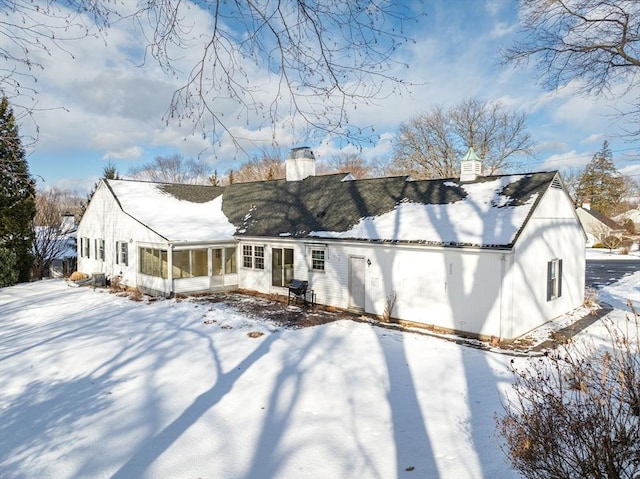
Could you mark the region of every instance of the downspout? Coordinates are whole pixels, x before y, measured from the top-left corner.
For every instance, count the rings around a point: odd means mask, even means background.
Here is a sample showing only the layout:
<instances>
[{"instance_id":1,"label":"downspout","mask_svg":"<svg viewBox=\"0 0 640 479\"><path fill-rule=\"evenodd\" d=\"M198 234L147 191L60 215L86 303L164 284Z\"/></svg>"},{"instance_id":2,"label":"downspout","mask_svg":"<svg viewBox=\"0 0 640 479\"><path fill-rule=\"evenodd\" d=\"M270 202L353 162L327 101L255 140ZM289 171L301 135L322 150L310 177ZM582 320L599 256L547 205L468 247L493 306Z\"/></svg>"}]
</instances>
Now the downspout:
<instances>
[{"instance_id":1,"label":"downspout","mask_svg":"<svg viewBox=\"0 0 640 479\"><path fill-rule=\"evenodd\" d=\"M169 281L169 296L170 298L174 296L174 292L173 271L173 266L172 268L173 258L174 246L171 242L168 245L168 256L167 260L168 264L168 273L167 277Z\"/></svg>"},{"instance_id":2,"label":"downspout","mask_svg":"<svg viewBox=\"0 0 640 479\"><path fill-rule=\"evenodd\" d=\"M505 278L505 266L506 258L505 253L502 253L500 257L501 273L501 277L499 293L499 335L498 340L500 341L504 338L503 325L503 293Z\"/></svg>"}]
</instances>

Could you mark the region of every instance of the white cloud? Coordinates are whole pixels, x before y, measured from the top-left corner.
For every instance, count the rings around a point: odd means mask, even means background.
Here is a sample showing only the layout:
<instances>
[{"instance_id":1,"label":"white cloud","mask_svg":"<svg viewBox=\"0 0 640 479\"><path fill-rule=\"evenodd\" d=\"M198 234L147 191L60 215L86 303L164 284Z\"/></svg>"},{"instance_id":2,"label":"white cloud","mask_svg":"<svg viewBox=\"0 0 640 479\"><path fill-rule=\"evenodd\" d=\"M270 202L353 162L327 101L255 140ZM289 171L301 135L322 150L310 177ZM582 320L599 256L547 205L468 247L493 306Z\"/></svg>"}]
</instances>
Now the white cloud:
<instances>
[{"instance_id":1,"label":"white cloud","mask_svg":"<svg viewBox=\"0 0 640 479\"><path fill-rule=\"evenodd\" d=\"M602 133L598 133L590 135L583 140L582 141L583 144L598 143L602 143L606 138L604 134Z\"/></svg>"},{"instance_id":2,"label":"white cloud","mask_svg":"<svg viewBox=\"0 0 640 479\"><path fill-rule=\"evenodd\" d=\"M501 38L511 34L517 29L518 25L516 24L512 24L505 22L497 22L491 31L490 36L494 38Z\"/></svg>"},{"instance_id":3,"label":"white cloud","mask_svg":"<svg viewBox=\"0 0 640 479\"><path fill-rule=\"evenodd\" d=\"M554 139L549 141L539 142L535 145L533 149L533 153L538 156L543 156L551 154L554 152L562 151L566 153L569 147L567 143L563 141Z\"/></svg>"},{"instance_id":4,"label":"white cloud","mask_svg":"<svg viewBox=\"0 0 640 479\"><path fill-rule=\"evenodd\" d=\"M622 175L634 178L635 180L640 182L640 163L636 164L628 165L618 170Z\"/></svg>"},{"instance_id":5,"label":"white cloud","mask_svg":"<svg viewBox=\"0 0 640 479\"><path fill-rule=\"evenodd\" d=\"M72 193L73 194L82 197L86 197L96 184L98 174L96 177L86 177L82 178L74 177L67 177L51 182L44 182L46 183L37 182L40 189L48 189L55 188Z\"/></svg>"},{"instance_id":6,"label":"white cloud","mask_svg":"<svg viewBox=\"0 0 640 479\"><path fill-rule=\"evenodd\" d=\"M548 93L535 83L532 67L502 68L495 62L499 48L512 40L517 17L516 4L508 0L491 0L484 2L468 2L462 7L447 0L435 0L424 7L428 14L425 21L416 26L416 44L410 43L400 50L400 65L384 73L410 81L407 91L394 91L390 84L383 86L383 99L356 107L346 106L352 126L373 127L370 143L347 145L320 132L311 132L299 116L289 115L290 103L286 93L279 97L280 117L271 125L270 105L279 87L276 76L251 63L242 64L247 77L242 80L256 101L265 105L265 110L259 115L243 110L222 91L210 92L207 97L230 131L213 139L208 127L206 137L191 120L162 122L174 90L182 85L192 66L197 63L206 35L210 32L211 18L209 12L189 3L183 13L185 23L191 27L191 48L170 52L178 56L176 75L167 75L151 58L141 67L144 40L132 26L123 21L112 25L106 38L89 38L69 44L70 54L54 50L52 57L42 56L47 68L39 73L40 107L63 106L68 110L42 110L36 116L41 135L34 154L33 169L37 174L58 176L77 172L50 168L49 157L84 156L86 160L82 167L99 174L102 168L101 158L138 159L144 161L164 151L190 157L200 156L219 168L235 165L246 158L229 136L233 134L241 148L252 154L261 148L309 145L320 155L330 155L340 151L357 151L367 158L389 156L399 124L439 104L450 107L472 97L501 102L507 108L528 113L531 135L539 143L536 156L547 165L573 164L574 157L612 135L617 126L612 123L613 106L628 108L629 97L614 91L621 99L601 98L595 101L575 94L576 84Z\"/></svg>"},{"instance_id":7,"label":"white cloud","mask_svg":"<svg viewBox=\"0 0 640 479\"><path fill-rule=\"evenodd\" d=\"M568 168L583 167L589 162L593 155L592 151L588 154L579 152L572 150L564 153L551 155L545 159L540 170L563 170Z\"/></svg>"},{"instance_id":8,"label":"white cloud","mask_svg":"<svg viewBox=\"0 0 640 479\"><path fill-rule=\"evenodd\" d=\"M134 146L117 151L110 151L106 153L103 157L103 159L108 159L137 160L143 155L144 150L139 146Z\"/></svg>"},{"instance_id":9,"label":"white cloud","mask_svg":"<svg viewBox=\"0 0 640 479\"><path fill-rule=\"evenodd\" d=\"M487 12L492 16L496 16L500 14L505 8L508 4L508 0L486 0L484 6Z\"/></svg>"}]
</instances>

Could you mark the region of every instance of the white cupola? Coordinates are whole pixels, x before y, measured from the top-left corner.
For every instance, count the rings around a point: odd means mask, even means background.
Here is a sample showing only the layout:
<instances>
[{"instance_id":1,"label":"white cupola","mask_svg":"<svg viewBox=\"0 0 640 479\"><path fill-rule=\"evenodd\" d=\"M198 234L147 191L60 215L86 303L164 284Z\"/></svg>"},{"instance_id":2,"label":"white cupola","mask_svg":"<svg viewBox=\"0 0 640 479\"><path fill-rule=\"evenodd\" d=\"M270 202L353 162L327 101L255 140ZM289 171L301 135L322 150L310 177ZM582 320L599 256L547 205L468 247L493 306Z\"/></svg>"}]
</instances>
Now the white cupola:
<instances>
[{"instance_id":1,"label":"white cupola","mask_svg":"<svg viewBox=\"0 0 640 479\"><path fill-rule=\"evenodd\" d=\"M471 181L475 180L478 176L482 176L482 162L475 152L471 146L466 154L462 159L460 163L461 172L460 177L460 181Z\"/></svg>"}]
</instances>

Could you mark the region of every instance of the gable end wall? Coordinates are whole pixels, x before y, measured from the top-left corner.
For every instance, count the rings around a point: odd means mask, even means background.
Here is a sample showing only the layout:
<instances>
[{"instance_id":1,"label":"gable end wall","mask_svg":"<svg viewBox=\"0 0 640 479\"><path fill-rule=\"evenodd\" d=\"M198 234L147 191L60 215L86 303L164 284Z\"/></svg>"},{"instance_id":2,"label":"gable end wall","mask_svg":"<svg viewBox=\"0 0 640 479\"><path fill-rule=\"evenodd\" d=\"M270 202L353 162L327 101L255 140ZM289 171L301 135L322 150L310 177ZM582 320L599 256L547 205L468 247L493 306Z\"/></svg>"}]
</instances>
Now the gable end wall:
<instances>
[{"instance_id":1,"label":"gable end wall","mask_svg":"<svg viewBox=\"0 0 640 479\"><path fill-rule=\"evenodd\" d=\"M123 284L133 287L137 287L137 244L141 242L161 244L167 243L162 237L145 227L123 211L111 192L104 182L100 182L79 224L77 233L78 243L78 271L90 275L94 273L104 273L109 277L121 275ZM128 266L116 263L116 241L124 241L128 243L128 253L129 257ZM95 239L103 239L105 243L105 258L102 262L96 258L95 245ZM88 237L90 241L90 258L81 257L81 241L82 237Z\"/></svg>"},{"instance_id":2,"label":"gable end wall","mask_svg":"<svg viewBox=\"0 0 640 479\"><path fill-rule=\"evenodd\" d=\"M585 273L585 236L571 201L563 189L549 188L545 193L522 232L514 249L514 260L508 280L513 291L510 308L512 316L510 323L514 329L506 334L512 337L517 337L546 322L564 314L582 305L584 301ZM554 259L563 259L562 282L562 296L547 302L547 263Z\"/></svg>"}]
</instances>

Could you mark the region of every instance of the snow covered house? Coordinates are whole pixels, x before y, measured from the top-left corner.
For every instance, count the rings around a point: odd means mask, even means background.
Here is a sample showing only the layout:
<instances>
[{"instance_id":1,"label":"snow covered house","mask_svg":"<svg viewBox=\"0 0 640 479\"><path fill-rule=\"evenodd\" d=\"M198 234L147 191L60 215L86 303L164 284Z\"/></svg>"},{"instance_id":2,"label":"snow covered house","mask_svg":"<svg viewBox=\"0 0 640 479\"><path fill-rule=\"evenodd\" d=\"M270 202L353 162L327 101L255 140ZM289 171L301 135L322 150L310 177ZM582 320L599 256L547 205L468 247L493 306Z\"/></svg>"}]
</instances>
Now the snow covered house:
<instances>
[{"instance_id":1,"label":"snow covered house","mask_svg":"<svg viewBox=\"0 0 640 479\"><path fill-rule=\"evenodd\" d=\"M614 221L605 215L592 209L589 203L585 203L576 209L577 215L587 236L587 246L591 246L602 241L609 236L614 236L621 237L625 231L624 227Z\"/></svg>"},{"instance_id":2,"label":"snow covered house","mask_svg":"<svg viewBox=\"0 0 640 479\"><path fill-rule=\"evenodd\" d=\"M78 269L83 272L122 276L123 283L152 293L166 295L233 288L286 295L292 279L307 281L318 303L381 316L390 306L393 319L486 337L512 339L581 305L584 299L585 237L570 199L557 172L481 177L481 162L471 150L463 162L461 178L413 181L409 176L356 180L349 174L316 175L312 152L306 148L293 150L287 162L287 179L235 184L224 187L162 184L123 180L101 180L78 228Z\"/></svg>"},{"instance_id":3,"label":"snow covered house","mask_svg":"<svg viewBox=\"0 0 640 479\"><path fill-rule=\"evenodd\" d=\"M59 278L66 277L76 270L77 256L76 226L74 215L70 213L66 213L62 216L60 224L47 226L35 225L35 239L32 252L36 259L36 264L33 269L32 276L39 279L44 277Z\"/></svg>"}]
</instances>

